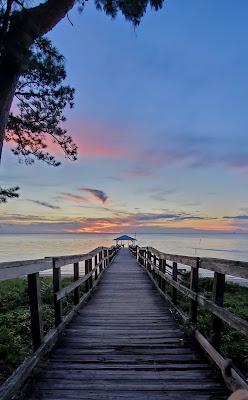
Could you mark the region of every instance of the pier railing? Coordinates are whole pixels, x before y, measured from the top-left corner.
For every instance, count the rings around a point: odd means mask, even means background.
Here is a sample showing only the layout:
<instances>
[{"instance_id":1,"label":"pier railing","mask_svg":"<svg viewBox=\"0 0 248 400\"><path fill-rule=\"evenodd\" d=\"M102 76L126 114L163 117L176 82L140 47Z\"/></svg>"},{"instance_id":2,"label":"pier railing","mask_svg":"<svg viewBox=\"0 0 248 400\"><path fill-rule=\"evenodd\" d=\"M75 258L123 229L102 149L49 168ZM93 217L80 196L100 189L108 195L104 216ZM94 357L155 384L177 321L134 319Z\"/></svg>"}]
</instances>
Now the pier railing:
<instances>
[{"instance_id":1,"label":"pier railing","mask_svg":"<svg viewBox=\"0 0 248 400\"><path fill-rule=\"evenodd\" d=\"M6 262L0 263L0 281L12 279L25 276L27 277L29 301L31 330L34 351L32 355L25 360L6 381L0 388L0 400L8 399L18 390L37 364L42 356L53 347L65 326L72 318L81 305L89 296L101 277L105 269L111 264L119 249L118 245L110 248L99 247L86 254L73 255L57 257L47 257L42 259L22 261ZM53 283L54 313L54 328L44 335L42 316L41 312L42 304L41 300L40 273L51 269L51 274ZM68 266L72 267L73 282L62 288L62 278L61 267ZM63 309L62 301L66 296L73 292L73 305L70 312L63 316ZM80 262L84 269L84 274L80 277ZM80 296L80 286L84 284L83 296Z\"/></svg>"},{"instance_id":2,"label":"pier railing","mask_svg":"<svg viewBox=\"0 0 248 400\"><path fill-rule=\"evenodd\" d=\"M150 277L157 287L160 292L172 306L178 317L184 321L204 350L217 365L221 370L223 376L228 386L233 390L240 388L248 389L245 379L233 364L232 360L224 358L219 352L222 330L222 321L239 332L248 337L248 322L229 311L224 306L225 279L227 275L248 279L248 262L202 257L194 257L170 254L163 253L152 247L148 247L130 246L130 251L137 259L140 265L144 267ZM213 272L212 299L207 298L198 292L199 274L199 268ZM208 338L203 335L197 328L198 305L211 314L210 330L210 334ZM189 301L189 311L187 314L180 308L179 299L179 294ZM190 274L189 285L186 286L182 277L187 269ZM168 292L168 286L170 289L170 295Z\"/></svg>"}]
</instances>

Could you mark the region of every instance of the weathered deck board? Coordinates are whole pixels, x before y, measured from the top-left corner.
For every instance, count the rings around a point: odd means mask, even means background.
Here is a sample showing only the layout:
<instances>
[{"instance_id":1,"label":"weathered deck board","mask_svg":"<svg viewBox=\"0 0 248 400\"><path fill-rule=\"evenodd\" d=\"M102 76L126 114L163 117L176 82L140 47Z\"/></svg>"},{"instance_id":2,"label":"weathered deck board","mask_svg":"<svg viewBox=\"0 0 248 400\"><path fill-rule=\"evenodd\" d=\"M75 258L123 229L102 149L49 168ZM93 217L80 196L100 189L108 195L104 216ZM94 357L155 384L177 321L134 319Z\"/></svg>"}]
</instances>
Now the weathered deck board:
<instances>
[{"instance_id":1,"label":"weathered deck board","mask_svg":"<svg viewBox=\"0 0 248 400\"><path fill-rule=\"evenodd\" d=\"M221 400L227 397L223 382L206 360L193 341L185 337L171 314L169 307L160 296L145 273L126 249L122 249L111 267L105 272L102 280L93 296L79 312L77 317L71 322L58 346L50 355L49 359L41 365L28 389L26 399L60 400L65 399L89 399L116 400L120 399L147 400L181 400L190 398L192 400Z\"/></svg>"}]
</instances>

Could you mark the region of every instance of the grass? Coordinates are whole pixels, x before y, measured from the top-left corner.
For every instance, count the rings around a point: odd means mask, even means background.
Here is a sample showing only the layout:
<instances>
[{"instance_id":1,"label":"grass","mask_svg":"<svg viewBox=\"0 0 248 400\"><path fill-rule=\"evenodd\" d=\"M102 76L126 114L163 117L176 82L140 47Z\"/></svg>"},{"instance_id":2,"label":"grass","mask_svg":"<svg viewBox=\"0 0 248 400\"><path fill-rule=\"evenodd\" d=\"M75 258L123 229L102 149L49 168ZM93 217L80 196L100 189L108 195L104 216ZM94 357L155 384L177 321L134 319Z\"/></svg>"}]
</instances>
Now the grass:
<instances>
[{"instance_id":1,"label":"grass","mask_svg":"<svg viewBox=\"0 0 248 400\"><path fill-rule=\"evenodd\" d=\"M28 298L27 279L17 278L18 279L4 281L0 283L0 382L10 375L13 371L26 357L32 353L32 342L30 326L30 313L28 305ZM41 284L42 310L42 315L44 326L44 332L47 333L54 325L53 297L52 290L52 277L41 277ZM63 300L63 311L65 315L71 309L73 302L72 293ZM62 280L62 286L65 287L72 281L72 277L64 277ZM82 284L81 292L85 291Z\"/></svg>"}]
</instances>

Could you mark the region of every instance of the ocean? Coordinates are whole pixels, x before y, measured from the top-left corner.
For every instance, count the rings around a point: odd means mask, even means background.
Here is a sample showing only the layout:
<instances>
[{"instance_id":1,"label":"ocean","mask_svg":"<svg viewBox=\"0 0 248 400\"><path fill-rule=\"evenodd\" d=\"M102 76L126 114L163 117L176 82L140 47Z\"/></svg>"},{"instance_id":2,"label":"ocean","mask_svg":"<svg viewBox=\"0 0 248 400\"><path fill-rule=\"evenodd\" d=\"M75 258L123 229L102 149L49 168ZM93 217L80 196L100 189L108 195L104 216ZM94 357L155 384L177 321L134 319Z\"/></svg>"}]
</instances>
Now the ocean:
<instances>
[{"instance_id":1,"label":"ocean","mask_svg":"<svg viewBox=\"0 0 248 400\"><path fill-rule=\"evenodd\" d=\"M113 239L119 235L114 234L24 234L20 235L10 234L0 234L0 262L7 261L31 259L53 256L77 254L85 253L99 246L110 246L114 244ZM201 256L231 259L244 261L248 261L248 234L156 234L147 234L136 234L138 246L151 246L167 253L178 254L193 256ZM130 236L135 236L131 232Z\"/></svg>"},{"instance_id":2,"label":"ocean","mask_svg":"<svg viewBox=\"0 0 248 400\"><path fill-rule=\"evenodd\" d=\"M110 246L114 244L113 239L119 235L113 234L84 234L24 234L20 235L10 234L0 234L0 262L33 259L53 256L68 255L86 253L99 246ZM136 234L138 246L151 246L166 253L179 254L193 256L201 256L248 261L248 234L150 234ZM69 273L68 267L65 267L64 273ZM134 236L133 232L128 234Z\"/></svg>"}]
</instances>

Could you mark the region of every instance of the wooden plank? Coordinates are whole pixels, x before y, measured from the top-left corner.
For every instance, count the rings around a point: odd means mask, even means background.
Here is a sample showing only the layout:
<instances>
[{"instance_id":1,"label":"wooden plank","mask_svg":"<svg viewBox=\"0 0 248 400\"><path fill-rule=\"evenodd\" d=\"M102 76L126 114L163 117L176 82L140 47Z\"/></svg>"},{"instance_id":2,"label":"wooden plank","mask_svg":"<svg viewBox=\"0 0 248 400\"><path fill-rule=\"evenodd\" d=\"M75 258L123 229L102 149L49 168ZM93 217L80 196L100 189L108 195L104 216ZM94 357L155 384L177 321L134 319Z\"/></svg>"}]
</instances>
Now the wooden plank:
<instances>
[{"instance_id":1,"label":"wooden plank","mask_svg":"<svg viewBox=\"0 0 248 400\"><path fill-rule=\"evenodd\" d=\"M41 300L40 283L39 272L28 275L28 286L29 302L31 321L31 331L34 350L35 350L43 343L44 337L43 325L41 313Z\"/></svg>"},{"instance_id":2,"label":"wooden plank","mask_svg":"<svg viewBox=\"0 0 248 400\"><path fill-rule=\"evenodd\" d=\"M73 264L76 262L81 262L93 257L101 251L102 251L102 247L98 247L90 252L85 254L70 255L57 257L52 257L54 261L54 266L57 267L61 267L66 265Z\"/></svg>"},{"instance_id":3,"label":"wooden plank","mask_svg":"<svg viewBox=\"0 0 248 400\"><path fill-rule=\"evenodd\" d=\"M127 399L135 399L142 392L142 399L156 400L156 396L170 400L183 400L189 396L194 400L201 400L201 396L209 396L210 392L213 399L224 400L226 394L221 379L212 370L202 355L193 344L191 339L185 337L179 328L170 311L171 306L165 302L150 282L145 270L137 266L136 260L127 249L121 249L116 262L104 273L102 281L94 295L89 300L83 310L79 310L78 315L66 329L62 339L47 361L44 361L34 377L34 386L28 389L28 399L42 399L44 392L48 400L55 400L57 395L61 397L56 400L69 399L108 399L110 395L112 400ZM155 273L157 278L159 268L155 267Z\"/></svg>"},{"instance_id":4,"label":"wooden plank","mask_svg":"<svg viewBox=\"0 0 248 400\"><path fill-rule=\"evenodd\" d=\"M97 282L94 282L93 287L91 291L83 295L78 304L72 308L71 312L66 315L63 319L60 325L59 325L54 329L50 330L44 338L44 341L41 346L16 369L13 373L0 387L0 400L7 400L11 399L16 392L22 387L28 378L39 363L43 356L49 352L54 346L57 342L65 328L77 313L80 307L82 307L102 277L100 274Z\"/></svg>"},{"instance_id":5,"label":"wooden plank","mask_svg":"<svg viewBox=\"0 0 248 400\"><path fill-rule=\"evenodd\" d=\"M207 299L203 296L199 294L198 295L178 282L174 282L170 277L162 273L160 273L163 278L178 290L187 297L192 300L197 301L198 304L204 307L209 311L228 324L232 327L238 330L247 336L248 334L248 322L235 315L226 309L217 305L212 301Z\"/></svg>"},{"instance_id":6,"label":"wooden plank","mask_svg":"<svg viewBox=\"0 0 248 400\"><path fill-rule=\"evenodd\" d=\"M149 251L154 254L156 254L159 258L163 259L167 259L168 261L177 262L177 263L186 265L190 266L195 267L197 263L197 257L193 257L181 255L170 254L161 252L156 249L152 248L153 247L148 247Z\"/></svg>"},{"instance_id":7,"label":"wooden plank","mask_svg":"<svg viewBox=\"0 0 248 400\"><path fill-rule=\"evenodd\" d=\"M204 269L206 269L224 274L226 274L246 279L248 279L248 262L221 259L211 258L202 257L200 260L200 267Z\"/></svg>"},{"instance_id":8,"label":"wooden plank","mask_svg":"<svg viewBox=\"0 0 248 400\"><path fill-rule=\"evenodd\" d=\"M83 283L87 281L91 278L93 274L98 268L100 264L99 262L93 270L89 270L89 267L86 268L90 271L87 274L73 282L64 288L55 293L55 297L57 301L58 300L62 299L67 295L73 291L77 288ZM89 266L90 260L86 260L87 266Z\"/></svg>"},{"instance_id":9,"label":"wooden plank","mask_svg":"<svg viewBox=\"0 0 248 400\"><path fill-rule=\"evenodd\" d=\"M200 268L209 270L238 277L245 279L248 279L248 262L232 260L213 258L205 257L201 257L199 260L200 264ZM189 266L196 267L198 262L198 257L194 257L172 254L165 253L151 247L149 247L148 250L162 259L167 259L168 261L172 261ZM138 249L143 249L142 247Z\"/></svg>"},{"instance_id":10,"label":"wooden plank","mask_svg":"<svg viewBox=\"0 0 248 400\"><path fill-rule=\"evenodd\" d=\"M30 274L50 269L52 269L53 265L52 263L52 259L39 259L35 260L30 260L20 261L6 262L0 263L0 281L10 279L12 279Z\"/></svg>"},{"instance_id":11,"label":"wooden plank","mask_svg":"<svg viewBox=\"0 0 248 400\"><path fill-rule=\"evenodd\" d=\"M209 311L217 317L235 329L247 336L248 336L248 322L235 315L226 309L215 304L211 301L207 299L203 296L202 295L198 295L197 302L201 305L208 311Z\"/></svg>"},{"instance_id":12,"label":"wooden plank","mask_svg":"<svg viewBox=\"0 0 248 400\"><path fill-rule=\"evenodd\" d=\"M164 273L159 271L160 276L163 277L164 280L174 287L183 294L189 298L195 300L197 299L197 294L195 293L190 289L178 282L173 280L171 277Z\"/></svg>"}]
</instances>

